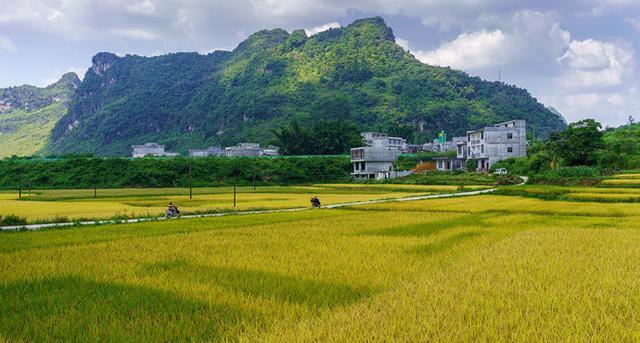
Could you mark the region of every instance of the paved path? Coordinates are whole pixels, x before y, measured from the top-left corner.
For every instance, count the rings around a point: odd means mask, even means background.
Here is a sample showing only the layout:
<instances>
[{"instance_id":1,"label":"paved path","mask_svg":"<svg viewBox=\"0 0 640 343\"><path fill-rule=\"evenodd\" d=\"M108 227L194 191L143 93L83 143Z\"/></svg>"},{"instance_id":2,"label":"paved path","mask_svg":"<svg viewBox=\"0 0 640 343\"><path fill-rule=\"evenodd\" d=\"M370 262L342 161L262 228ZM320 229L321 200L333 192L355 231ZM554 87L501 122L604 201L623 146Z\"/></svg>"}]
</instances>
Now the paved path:
<instances>
[{"instance_id":1,"label":"paved path","mask_svg":"<svg viewBox=\"0 0 640 343\"><path fill-rule=\"evenodd\" d=\"M34 224L14 226L1 226L0 230L5 231L29 230L34 231L47 228L65 227L77 225L81 226L90 225L121 224L119 223L136 223L153 221L172 220L164 217L152 218L137 218L125 220L103 220L76 222L50 223L42 224ZM369 204L393 202L413 201L431 199L471 196L489 193L496 191L496 188L482 190L465 192L440 194L388 199L384 199L356 202L334 204L323 206L324 209L332 209L349 206ZM310 207L301 207L299 208L294 208L267 210L231 212L193 215L185 215L181 217L185 219L192 218L198 218L217 217L233 215L245 215L271 213L294 212L313 209Z\"/></svg>"}]
</instances>

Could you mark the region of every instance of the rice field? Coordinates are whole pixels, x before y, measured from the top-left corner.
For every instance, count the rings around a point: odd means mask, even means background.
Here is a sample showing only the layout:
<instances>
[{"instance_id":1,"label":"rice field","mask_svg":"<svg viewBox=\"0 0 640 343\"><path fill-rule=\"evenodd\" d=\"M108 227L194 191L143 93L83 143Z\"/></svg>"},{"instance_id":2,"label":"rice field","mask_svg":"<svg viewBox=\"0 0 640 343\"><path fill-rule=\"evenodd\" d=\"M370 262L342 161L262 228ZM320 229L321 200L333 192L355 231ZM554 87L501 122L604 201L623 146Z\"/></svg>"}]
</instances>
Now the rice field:
<instances>
[{"instance_id":1,"label":"rice field","mask_svg":"<svg viewBox=\"0 0 640 343\"><path fill-rule=\"evenodd\" d=\"M640 202L640 187L635 187L632 185L622 185L611 186L604 182L613 180L615 179L604 180L600 187L574 187L535 185L501 187L499 193L503 195L515 195L539 198L550 200L551 199L573 201L606 202Z\"/></svg>"},{"instance_id":2,"label":"rice field","mask_svg":"<svg viewBox=\"0 0 640 343\"><path fill-rule=\"evenodd\" d=\"M236 205L235 209L233 191L232 187L204 188L193 188L193 198L189 198L189 190L182 188L154 189L113 189L97 190L95 199L93 189L67 190L40 190L23 193L21 200L16 192L0 192L0 206L3 214L14 214L26 218L30 222L45 222L87 219L107 219L117 217L155 217L163 215L168 203L172 202L178 205L183 213L207 213L236 210L295 208L309 206L309 200L312 195L318 195L323 204L331 204L432 194L458 192L458 186L388 185L379 185L322 184L317 185L286 187L259 187L255 191L250 187L237 188ZM479 189L484 187L473 186L464 189Z\"/></svg>"},{"instance_id":3,"label":"rice field","mask_svg":"<svg viewBox=\"0 0 640 343\"><path fill-rule=\"evenodd\" d=\"M0 234L0 341L96 340L123 341L433 341L632 341L640 339L640 204L562 201L503 195L486 195L470 197L362 205L346 208L76 228Z\"/></svg>"}]
</instances>

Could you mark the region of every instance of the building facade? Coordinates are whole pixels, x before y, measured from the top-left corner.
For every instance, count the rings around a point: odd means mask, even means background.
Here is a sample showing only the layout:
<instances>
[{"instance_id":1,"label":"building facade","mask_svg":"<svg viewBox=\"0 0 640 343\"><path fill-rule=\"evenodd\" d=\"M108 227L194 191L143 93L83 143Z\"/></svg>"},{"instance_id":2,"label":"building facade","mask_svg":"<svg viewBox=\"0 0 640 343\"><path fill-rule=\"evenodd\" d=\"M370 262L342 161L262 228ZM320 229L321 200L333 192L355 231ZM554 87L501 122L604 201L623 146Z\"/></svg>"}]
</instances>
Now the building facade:
<instances>
[{"instance_id":1,"label":"building facade","mask_svg":"<svg viewBox=\"0 0 640 343\"><path fill-rule=\"evenodd\" d=\"M454 139L457 154L455 158L445 158L437 160L437 170L453 170L463 168L466 161L471 160L476 162L476 170L481 171L487 171L496 163L507 158L522 157L526 157L526 121L522 120L513 120L506 122L500 123L493 126L471 131L467 131L467 135L462 139L456 136ZM449 165L451 169L447 168Z\"/></svg>"},{"instance_id":2,"label":"building facade","mask_svg":"<svg viewBox=\"0 0 640 343\"><path fill-rule=\"evenodd\" d=\"M406 139L398 137L389 137L386 133L372 132L365 132L360 134L366 147L367 146L383 146L396 148L400 151L406 144Z\"/></svg>"},{"instance_id":3,"label":"building facade","mask_svg":"<svg viewBox=\"0 0 640 343\"><path fill-rule=\"evenodd\" d=\"M225 152L224 155L228 157L248 157L271 156L278 156L279 154L278 148L273 146L269 146L268 148L264 149L260 147L259 143L240 143L236 146L234 146L225 148Z\"/></svg>"},{"instance_id":4,"label":"building facade","mask_svg":"<svg viewBox=\"0 0 640 343\"><path fill-rule=\"evenodd\" d=\"M228 147L225 148L225 155L228 157L254 157L261 156L261 150L259 143L240 143L236 146Z\"/></svg>"},{"instance_id":5,"label":"building facade","mask_svg":"<svg viewBox=\"0 0 640 343\"><path fill-rule=\"evenodd\" d=\"M191 157L198 157L219 156L224 156L225 154L225 150L218 146L212 146L205 149L192 149L188 151L188 155Z\"/></svg>"},{"instance_id":6,"label":"building facade","mask_svg":"<svg viewBox=\"0 0 640 343\"><path fill-rule=\"evenodd\" d=\"M132 157L137 158L148 156L161 157L163 156L170 157L178 156L178 153L168 152L165 151L165 146L154 143L146 143L143 145L133 145L132 148L133 152L132 153Z\"/></svg>"},{"instance_id":7,"label":"building facade","mask_svg":"<svg viewBox=\"0 0 640 343\"><path fill-rule=\"evenodd\" d=\"M390 137L383 133L366 132L361 134L365 143L365 146L351 149L351 160L353 168L351 175L356 179L364 180L369 179L385 179L405 176L411 173L409 172L398 171L394 170L394 165L404 146L406 146L406 140L398 137Z\"/></svg>"}]
</instances>

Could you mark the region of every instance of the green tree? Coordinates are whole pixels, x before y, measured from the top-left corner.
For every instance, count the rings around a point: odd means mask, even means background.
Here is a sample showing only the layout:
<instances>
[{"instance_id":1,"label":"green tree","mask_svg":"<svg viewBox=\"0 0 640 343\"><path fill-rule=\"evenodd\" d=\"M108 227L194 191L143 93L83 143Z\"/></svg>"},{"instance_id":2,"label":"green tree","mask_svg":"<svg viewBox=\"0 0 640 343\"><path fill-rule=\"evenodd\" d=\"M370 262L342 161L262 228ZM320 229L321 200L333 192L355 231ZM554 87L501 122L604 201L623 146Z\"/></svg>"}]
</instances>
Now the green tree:
<instances>
[{"instance_id":1,"label":"green tree","mask_svg":"<svg viewBox=\"0 0 640 343\"><path fill-rule=\"evenodd\" d=\"M571 123L566 130L552 134L549 143L549 148L551 152L561 158L565 166L591 165L595 165L598 160L597 152L604 147L603 133L600 129L602 128L601 124L592 119L587 119Z\"/></svg>"},{"instance_id":2,"label":"green tree","mask_svg":"<svg viewBox=\"0 0 640 343\"><path fill-rule=\"evenodd\" d=\"M348 152L350 148L362 145L362 140L356 125L339 119L333 120L321 120L308 129L301 127L297 121L293 121L288 125L276 130L272 130L274 137L272 143L280 148L281 152L286 155L333 155L344 154Z\"/></svg>"},{"instance_id":3,"label":"green tree","mask_svg":"<svg viewBox=\"0 0 640 343\"><path fill-rule=\"evenodd\" d=\"M280 148L280 152L285 155L304 155L309 154L312 150L310 139L311 138L309 132L301 126L297 121L293 121L287 126L283 127L278 130L271 130L275 138L272 143Z\"/></svg>"}]
</instances>

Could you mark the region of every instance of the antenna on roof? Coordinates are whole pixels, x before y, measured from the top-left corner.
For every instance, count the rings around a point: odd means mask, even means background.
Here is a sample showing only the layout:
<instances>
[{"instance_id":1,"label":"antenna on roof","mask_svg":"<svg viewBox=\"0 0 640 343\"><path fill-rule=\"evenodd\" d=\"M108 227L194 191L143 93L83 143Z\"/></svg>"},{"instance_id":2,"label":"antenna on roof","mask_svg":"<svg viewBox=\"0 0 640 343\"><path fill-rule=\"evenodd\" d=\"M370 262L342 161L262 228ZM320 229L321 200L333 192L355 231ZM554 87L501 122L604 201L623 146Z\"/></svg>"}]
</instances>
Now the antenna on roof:
<instances>
[{"instance_id":1,"label":"antenna on roof","mask_svg":"<svg viewBox=\"0 0 640 343\"><path fill-rule=\"evenodd\" d=\"M502 82L501 79L501 69L499 69L498 74L498 81L501 82Z\"/></svg>"}]
</instances>

